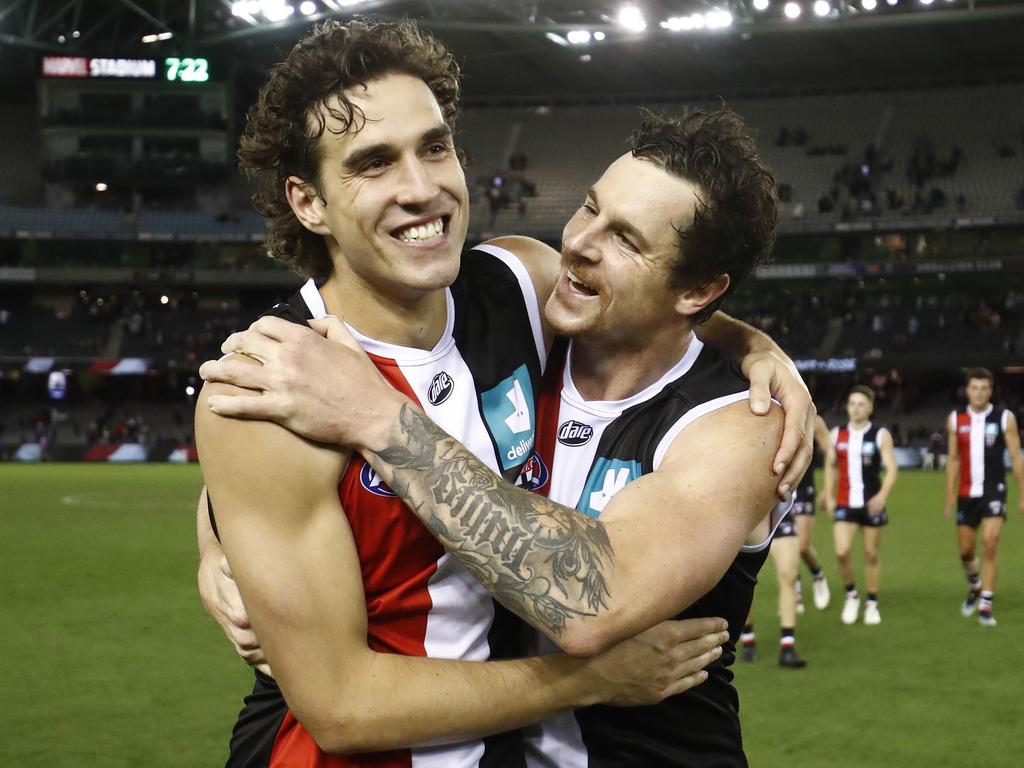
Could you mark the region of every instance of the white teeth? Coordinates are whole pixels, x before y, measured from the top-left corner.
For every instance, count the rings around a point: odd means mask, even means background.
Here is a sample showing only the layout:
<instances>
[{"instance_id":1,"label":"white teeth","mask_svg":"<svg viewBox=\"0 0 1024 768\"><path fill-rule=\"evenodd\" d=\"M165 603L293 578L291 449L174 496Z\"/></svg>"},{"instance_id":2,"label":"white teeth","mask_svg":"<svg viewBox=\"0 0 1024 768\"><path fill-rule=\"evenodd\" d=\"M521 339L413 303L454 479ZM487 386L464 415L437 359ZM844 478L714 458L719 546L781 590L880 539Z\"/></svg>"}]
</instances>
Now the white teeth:
<instances>
[{"instance_id":1,"label":"white teeth","mask_svg":"<svg viewBox=\"0 0 1024 768\"><path fill-rule=\"evenodd\" d=\"M443 220L439 218L424 225L411 227L397 234L398 239L408 242L413 242L423 240L432 239L439 236L443 233Z\"/></svg>"},{"instance_id":2,"label":"white teeth","mask_svg":"<svg viewBox=\"0 0 1024 768\"><path fill-rule=\"evenodd\" d=\"M590 290L594 290L593 288L583 281L579 279L577 275L570 269L567 270L567 275L570 281L576 284L584 287Z\"/></svg>"}]
</instances>

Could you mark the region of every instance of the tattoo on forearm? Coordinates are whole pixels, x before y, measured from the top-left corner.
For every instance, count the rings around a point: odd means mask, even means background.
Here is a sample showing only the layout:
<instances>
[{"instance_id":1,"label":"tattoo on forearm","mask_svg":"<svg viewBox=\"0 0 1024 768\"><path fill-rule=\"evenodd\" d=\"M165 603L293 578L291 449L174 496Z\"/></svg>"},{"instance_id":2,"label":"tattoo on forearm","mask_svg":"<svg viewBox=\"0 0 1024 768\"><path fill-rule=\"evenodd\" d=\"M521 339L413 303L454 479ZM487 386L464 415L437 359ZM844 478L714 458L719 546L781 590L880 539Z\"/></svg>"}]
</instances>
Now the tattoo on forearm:
<instances>
[{"instance_id":1,"label":"tattoo on forearm","mask_svg":"<svg viewBox=\"0 0 1024 768\"><path fill-rule=\"evenodd\" d=\"M498 600L546 634L559 634L572 618L594 616L607 607L610 594L607 579L614 564L613 551L603 524L535 494L511 486L414 407L403 404L398 431L389 446L368 456L368 460L394 492L401 496L434 535Z\"/></svg>"}]
</instances>

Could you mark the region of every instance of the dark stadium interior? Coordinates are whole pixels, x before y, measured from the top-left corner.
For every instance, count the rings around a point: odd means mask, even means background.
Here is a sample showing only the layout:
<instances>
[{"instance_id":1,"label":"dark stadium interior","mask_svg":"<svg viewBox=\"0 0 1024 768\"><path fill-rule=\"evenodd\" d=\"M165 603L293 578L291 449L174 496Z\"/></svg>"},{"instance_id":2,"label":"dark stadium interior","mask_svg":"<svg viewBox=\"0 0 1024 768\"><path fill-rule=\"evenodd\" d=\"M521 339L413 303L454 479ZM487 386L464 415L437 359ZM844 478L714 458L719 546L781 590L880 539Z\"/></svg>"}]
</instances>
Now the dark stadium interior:
<instances>
[{"instance_id":1,"label":"dark stadium interior","mask_svg":"<svg viewBox=\"0 0 1024 768\"><path fill-rule=\"evenodd\" d=\"M762 154L777 175L784 216L774 259L732 297L726 308L772 334L807 370L823 412L834 416L840 390L855 380L877 379L882 409L905 422L917 445L938 426L957 392L957 370L969 363L985 364L1007 374L1000 395L1018 409L1024 332L1024 64L1018 52L1024 11L1019 3L981 2L885 7L875 16L840 3L831 18L791 24L776 6L761 15L748 2L724 3L736 20L729 34L626 33L615 24L615 2L445 2L373 0L352 6L353 12L420 19L457 52L464 71L464 111L459 134L475 204L470 239L512 232L537 236L555 245L582 192L620 148L642 105L663 111L724 100L757 129ZM52 445L81 449L126 413L145 414L144 441L168 435L187 445L198 364L217 353L221 339L291 292L298 279L259 247L264 225L249 207L247 184L234 169L234 151L245 112L267 68L316 20L339 14L324 4L275 24L232 13L232 3L21 2L0 9L3 156L0 181L0 428L7 455L32 437L40 420L53 428ZM202 83L40 77L46 56L205 57L212 77ZM651 19L705 8L702 3L646 3ZM51 400L46 385L52 371L66 372L64 400ZM605 34L582 46L565 42L577 27ZM108 373L106 361L142 360L123 375ZM171 39L142 44L141 34L171 32Z\"/></svg>"}]
</instances>

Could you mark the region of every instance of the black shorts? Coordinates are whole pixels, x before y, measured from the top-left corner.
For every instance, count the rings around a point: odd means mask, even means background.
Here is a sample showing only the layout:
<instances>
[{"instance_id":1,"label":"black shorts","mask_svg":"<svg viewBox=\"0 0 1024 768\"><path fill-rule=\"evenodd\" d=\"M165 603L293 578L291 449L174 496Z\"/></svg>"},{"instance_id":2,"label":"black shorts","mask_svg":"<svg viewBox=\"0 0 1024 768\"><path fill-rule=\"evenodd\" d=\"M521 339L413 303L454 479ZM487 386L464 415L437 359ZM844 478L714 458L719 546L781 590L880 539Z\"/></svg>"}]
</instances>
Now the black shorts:
<instances>
[{"instance_id":1,"label":"black shorts","mask_svg":"<svg viewBox=\"0 0 1024 768\"><path fill-rule=\"evenodd\" d=\"M957 521L958 526L966 526L977 529L984 518L995 518L999 517L1006 519L1007 515L1006 506L1006 496L1005 491L1002 493L990 494L975 498L967 497L958 498Z\"/></svg>"},{"instance_id":2,"label":"black shorts","mask_svg":"<svg viewBox=\"0 0 1024 768\"><path fill-rule=\"evenodd\" d=\"M805 486L799 487L795 493L792 513L797 516L814 516L815 512L815 487L812 483Z\"/></svg>"},{"instance_id":3,"label":"black shorts","mask_svg":"<svg viewBox=\"0 0 1024 768\"><path fill-rule=\"evenodd\" d=\"M887 510L884 510L880 513L876 515L869 514L866 506L857 508L838 507L835 512L834 521L853 523L863 527L876 528L885 526L888 522Z\"/></svg>"},{"instance_id":4,"label":"black shorts","mask_svg":"<svg viewBox=\"0 0 1024 768\"><path fill-rule=\"evenodd\" d=\"M790 510L779 523L773 535L773 539L797 536L794 513Z\"/></svg>"}]
</instances>

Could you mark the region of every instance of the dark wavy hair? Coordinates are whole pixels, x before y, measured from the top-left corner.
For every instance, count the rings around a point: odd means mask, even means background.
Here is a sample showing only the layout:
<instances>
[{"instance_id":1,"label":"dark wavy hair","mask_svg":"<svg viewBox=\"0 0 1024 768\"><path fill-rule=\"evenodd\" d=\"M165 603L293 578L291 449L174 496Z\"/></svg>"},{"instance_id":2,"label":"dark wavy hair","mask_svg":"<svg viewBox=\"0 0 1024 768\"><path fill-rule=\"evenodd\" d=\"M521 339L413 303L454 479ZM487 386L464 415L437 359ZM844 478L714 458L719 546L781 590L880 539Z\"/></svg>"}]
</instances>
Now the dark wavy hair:
<instances>
[{"instance_id":1,"label":"dark wavy hair","mask_svg":"<svg viewBox=\"0 0 1024 768\"><path fill-rule=\"evenodd\" d=\"M455 131L460 88L458 64L442 43L412 22L354 21L344 24L331 19L314 28L312 33L295 45L285 60L273 68L248 113L238 152L240 170L258 182L252 201L257 211L266 218L269 251L304 276L325 277L332 272L332 263L323 237L305 229L292 212L284 193L286 179L293 175L309 182L320 195L321 138L326 130L338 134L362 128L366 118L343 91L389 74L406 74L422 79L432 91L450 128ZM342 124L340 129L327 128L327 114ZM337 106L327 106L329 97L337 97Z\"/></svg>"},{"instance_id":2,"label":"dark wavy hair","mask_svg":"<svg viewBox=\"0 0 1024 768\"><path fill-rule=\"evenodd\" d=\"M778 216L778 205L774 175L759 159L751 133L742 118L735 112L723 108L709 111L694 108L674 117L660 115L644 110L641 126L630 137L629 149L634 157L654 162L671 174L695 184L699 191L699 203L692 226L678 232L681 241L679 258L673 266L671 278L673 287L680 289L706 286L724 273L729 275L730 282L726 292L694 317L696 323L704 322L716 311L723 301L756 266L768 260L775 238Z\"/></svg>"}]
</instances>

